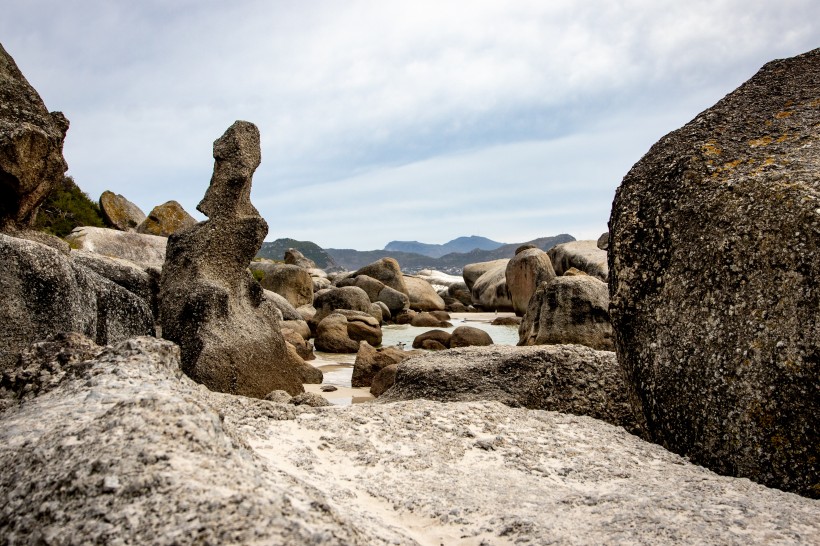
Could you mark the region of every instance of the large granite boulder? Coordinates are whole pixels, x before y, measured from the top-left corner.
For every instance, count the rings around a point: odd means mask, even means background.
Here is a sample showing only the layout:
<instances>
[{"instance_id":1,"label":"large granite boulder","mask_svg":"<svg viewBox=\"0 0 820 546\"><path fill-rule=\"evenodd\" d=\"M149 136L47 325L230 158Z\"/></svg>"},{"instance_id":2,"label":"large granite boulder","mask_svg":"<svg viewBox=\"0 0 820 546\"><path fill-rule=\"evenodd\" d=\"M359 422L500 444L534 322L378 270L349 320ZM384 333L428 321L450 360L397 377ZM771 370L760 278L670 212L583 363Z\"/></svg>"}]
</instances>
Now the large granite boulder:
<instances>
[{"instance_id":1,"label":"large granite boulder","mask_svg":"<svg viewBox=\"0 0 820 546\"><path fill-rule=\"evenodd\" d=\"M409 358L413 353L404 351L396 347L391 347L375 348L365 341L361 341L356 356L352 373L351 382L351 387L370 387L374 378L381 370L390 365L397 364Z\"/></svg>"},{"instance_id":2,"label":"large granite boulder","mask_svg":"<svg viewBox=\"0 0 820 546\"><path fill-rule=\"evenodd\" d=\"M359 348L359 341L351 339L348 330L348 320L346 316L339 312L332 312L318 322L315 343L316 349L331 353L356 353Z\"/></svg>"},{"instance_id":3,"label":"large granite boulder","mask_svg":"<svg viewBox=\"0 0 820 546\"><path fill-rule=\"evenodd\" d=\"M474 305L485 310L508 311L512 310L513 306L510 292L506 282L506 268L509 260L502 260L493 267L489 269L478 278L473 284L471 289L472 301Z\"/></svg>"},{"instance_id":4,"label":"large granite boulder","mask_svg":"<svg viewBox=\"0 0 820 546\"><path fill-rule=\"evenodd\" d=\"M104 191L99 198L99 202L100 210L104 220L108 226L121 231L135 231L138 226L147 219L145 214L138 206L131 202L122 195L114 193L110 191Z\"/></svg>"},{"instance_id":5,"label":"large granite boulder","mask_svg":"<svg viewBox=\"0 0 820 546\"><path fill-rule=\"evenodd\" d=\"M0 513L4 541L10 544L335 544L362 545L554 543L635 544L813 544L820 540L817 502L741 480L720 476L599 420L560 413L510 408L493 402L443 403L419 400L388 404L357 404L343 408L319 408L226 395L201 388L181 373L178 347L164 340L138 337L107 349L43 396L35 396L4 412L0 429ZM272 399L289 399L279 391Z\"/></svg>"},{"instance_id":6,"label":"large granite boulder","mask_svg":"<svg viewBox=\"0 0 820 546\"><path fill-rule=\"evenodd\" d=\"M458 326L452 331L448 346L451 348L456 348L472 346L485 346L492 345L493 341L489 333L479 328L468 326Z\"/></svg>"},{"instance_id":7,"label":"large granite boulder","mask_svg":"<svg viewBox=\"0 0 820 546\"><path fill-rule=\"evenodd\" d=\"M366 293L361 288L354 286L345 286L332 288L318 295L313 304L316 309L316 313L313 318L314 321L319 322L334 311L344 309L364 312L369 313L371 309L371 302Z\"/></svg>"},{"instance_id":8,"label":"large granite boulder","mask_svg":"<svg viewBox=\"0 0 820 546\"><path fill-rule=\"evenodd\" d=\"M264 289L280 294L295 308L313 303L314 295L312 278L307 270L296 265L280 264L269 262L254 261L250 263L250 268Z\"/></svg>"},{"instance_id":9,"label":"large granite boulder","mask_svg":"<svg viewBox=\"0 0 820 546\"><path fill-rule=\"evenodd\" d=\"M168 237L167 254L160 282L161 320L164 337L180 345L183 371L196 381L216 391L261 398L274 390L284 390L293 395L303 392L299 371L300 362L294 362L279 329L278 312L273 304L264 297L263 290L248 270L249 264L258 251L267 232L267 224L250 202L251 178L261 159L258 128L249 122L237 121L214 143L213 154L215 161L214 172L208 189L197 209L210 219Z\"/></svg>"},{"instance_id":10,"label":"large granite boulder","mask_svg":"<svg viewBox=\"0 0 820 546\"><path fill-rule=\"evenodd\" d=\"M165 261L167 238L158 236L119 231L115 229L101 228L87 226L75 228L66 238L73 249L83 250L111 257L124 259L139 265L144 268L153 267L162 268Z\"/></svg>"},{"instance_id":11,"label":"large granite boulder","mask_svg":"<svg viewBox=\"0 0 820 546\"><path fill-rule=\"evenodd\" d=\"M584 275L557 277L548 283L543 283L532 297L526 313L519 328L519 345L567 344L571 343L585 345L596 349L611 351L615 349L611 323L609 317L609 295L606 283L595 277Z\"/></svg>"},{"instance_id":12,"label":"large granite boulder","mask_svg":"<svg viewBox=\"0 0 820 546\"><path fill-rule=\"evenodd\" d=\"M155 267L144 268L132 262L119 258L112 257L84 250L72 250L69 255L73 261L95 272L101 276L115 283L145 300L155 317L158 317L158 300L160 269Z\"/></svg>"},{"instance_id":13,"label":"large granite boulder","mask_svg":"<svg viewBox=\"0 0 820 546\"><path fill-rule=\"evenodd\" d=\"M154 207L145 219L137 226L136 231L139 233L167 237L174 233L188 228L197 224L197 221L176 201L172 200L160 205Z\"/></svg>"},{"instance_id":14,"label":"large granite boulder","mask_svg":"<svg viewBox=\"0 0 820 546\"><path fill-rule=\"evenodd\" d=\"M497 269L500 265L505 267L510 259L500 259L486 262L482 262L465 265L462 271L462 276L468 290L472 291L473 286L478 279L479 278L490 270Z\"/></svg>"},{"instance_id":15,"label":"large granite boulder","mask_svg":"<svg viewBox=\"0 0 820 546\"><path fill-rule=\"evenodd\" d=\"M556 275L549 257L543 250L536 248L526 248L518 252L511 258L506 267L505 274L506 283L510 293L514 312L519 316L523 316L526 311L532 296L540 285L545 282L550 282Z\"/></svg>"},{"instance_id":16,"label":"large granite boulder","mask_svg":"<svg viewBox=\"0 0 820 546\"><path fill-rule=\"evenodd\" d=\"M574 268L596 277L605 282L608 278L609 272L607 261L607 251L600 249L597 240L580 240L559 244L547 251L549 257L557 275L563 275L567 270Z\"/></svg>"},{"instance_id":17,"label":"large granite boulder","mask_svg":"<svg viewBox=\"0 0 820 546\"><path fill-rule=\"evenodd\" d=\"M378 280L390 287L404 294L408 293L400 267L396 259L389 258L383 258L361 268L354 272L352 276L366 275Z\"/></svg>"},{"instance_id":18,"label":"large granite boulder","mask_svg":"<svg viewBox=\"0 0 820 546\"><path fill-rule=\"evenodd\" d=\"M50 247L31 241L0 234L0 292L3 298L0 313L0 371L16 366L19 353L30 344L59 332L76 332L84 334L100 345L111 343L136 335L154 335L154 322L149 302L74 261L68 256Z\"/></svg>"},{"instance_id":19,"label":"large granite boulder","mask_svg":"<svg viewBox=\"0 0 820 546\"><path fill-rule=\"evenodd\" d=\"M68 167L62 155L63 145L69 123L61 112L49 113L40 96L23 75L10 55L0 46L0 231L12 231L33 226L39 207L55 185L62 181Z\"/></svg>"},{"instance_id":20,"label":"large granite boulder","mask_svg":"<svg viewBox=\"0 0 820 546\"><path fill-rule=\"evenodd\" d=\"M640 431L642 416L633 409L622 369L618 365L614 351L598 351L579 345L563 345L536 347L495 346L469 347L425 354L408 359L399 365L394 386L380 397L379 401L395 401L421 398L445 402L487 400L493 400L515 407L558 411L597 418L634 432Z\"/></svg>"},{"instance_id":21,"label":"large granite boulder","mask_svg":"<svg viewBox=\"0 0 820 546\"><path fill-rule=\"evenodd\" d=\"M290 248L284 252L284 258L285 264L298 266L307 269L316 269L317 265L314 261L308 258L297 249Z\"/></svg>"},{"instance_id":22,"label":"large granite boulder","mask_svg":"<svg viewBox=\"0 0 820 546\"><path fill-rule=\"evenodd\" d=\"M611 309L618 355L643 406L651 439L718 472L746 478L820 499L820 275L820 138L820 48L803 55L767 64L751 79L683 127L663 137L627 174L616 194L611 215L609 248Z\"/></svg>"},{"instance_id":23,"label":"large granite boulder","mask_svg":"<svg viewBox=\"0 0 820 546\"><path fill-rule=\"evenodd\" d=\"M437 293L431 284L423 279L408 275L404 275L404 281L409 299L409 308L419 311L443 311L445 308L445 302Z\"/></svg>"}]
</instances>

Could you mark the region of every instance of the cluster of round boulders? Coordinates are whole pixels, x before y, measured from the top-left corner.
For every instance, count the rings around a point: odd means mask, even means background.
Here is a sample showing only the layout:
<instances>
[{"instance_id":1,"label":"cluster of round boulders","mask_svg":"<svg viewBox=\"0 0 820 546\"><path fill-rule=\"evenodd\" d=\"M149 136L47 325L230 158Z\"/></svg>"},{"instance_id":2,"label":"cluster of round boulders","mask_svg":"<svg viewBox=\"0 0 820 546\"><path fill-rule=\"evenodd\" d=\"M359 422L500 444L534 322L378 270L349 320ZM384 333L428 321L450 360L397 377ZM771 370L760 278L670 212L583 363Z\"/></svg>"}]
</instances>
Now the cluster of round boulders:
<instances>
[{"instance_id":1,"label":"cluster of round boulders","mask_svg":"<svg viewBox=\"0 0 820 546\"><path fill-rule=\"evenodd\" d=\"M412 346L417 349L438 350L442 350L452 348L472 346L485 346L492 345L493 341L490 335L485 331L481 329L469 326L459 326L451 332L438 329L430 330L419 335L414 340Z\"/></svg>"}]
</instances>

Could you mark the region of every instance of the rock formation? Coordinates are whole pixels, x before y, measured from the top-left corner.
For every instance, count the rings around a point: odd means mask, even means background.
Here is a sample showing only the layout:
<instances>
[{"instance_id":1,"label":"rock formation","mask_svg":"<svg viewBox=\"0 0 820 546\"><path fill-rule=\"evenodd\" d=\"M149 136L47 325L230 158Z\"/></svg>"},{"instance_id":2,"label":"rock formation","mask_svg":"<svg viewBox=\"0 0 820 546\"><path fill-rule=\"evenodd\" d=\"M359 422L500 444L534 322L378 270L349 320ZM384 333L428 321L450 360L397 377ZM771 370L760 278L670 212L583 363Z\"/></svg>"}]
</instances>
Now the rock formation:
<instances>
[{"instance_id":1,"label":"rock formation","mask_svg":"<svg viewBox=\"0 0 820 546\"><path fill-rule=\"evenodd\" d=\"M309 273L306 269L295 265L279 264L268 262L252 262L250 266L263 288L281 295L295 308L303 305L312 304L314 299L313 281Z\"/></svg>"},{"instance_id":2,"label":"rock formation","mask_svg":"<svg viewBox=\"0 0 820 546\"><path fill-rule=\"evenodd\" d=\"M471 289L472 301L474 305L485 310L512 310L513 306L509 289L506 282L506 268L509 260L499 260L498 263L489 269L476 279ZM467 277L465 274L465 282Z\"/></svg>"},{"instance_id":3,"label":"rock formation","mask_svg":"<svg viewBox=\"0 0 820 546\"><path fill-rule=\"evenodd\" d=\"M549 257L543 250L536 248L523 248L508 262L505 272L506 284L510 293L514 312L519 316L523 316L536 289L543 283L551 281L556 275Z\"/></svg>"},{"instance_id":4,"label":"rock formation","mask_svg":"<svg viewBox=\"0 0 820 546\"><path fill-rule=\"evenodd\" d=\"M131 202L123 196L109 191L104 191L99 198L99 204L101 213L106 224L115 229L122 231L136 231L137 227L146 219L146 215L138 206Z\"/></svg>"},{"instance_id":5,"label":"rock formation","mask_svg":"<svg viewBox=\"0 0 820 546\"><path fill-rule=\"evenodd\" d=\"M305 269L316 269L317 267L316 263L312 260L306 257L298 249L289 248L284 255L284 260L286 264L299 266Z\"/></svg>"},{"instance_id":6,"label":"rock formation","mask_svg":"<svg viewBox=\"0 0 820 546\"><path fill-rule=\"evenodd\" d=\"M250 123L238 120L214 144L214 172L208 189L197 209L210 219L170 236L160 284L161 316L164 337L180 345L184 373L213 390L261 398L274 390L284 390L293 395L303 391L297 365L292 361L280 331L275 306L264 298L263 290L247 269L267 233L267 225L250 202L251 178L261 159L258 128Z\"/></svg>"},{"instance_id":7,"label":"rock formation","mask_svg":"<svg viewBox=\"0 0 820 546\"><path fill-rule=\"evenodd\" d=\"M62 154L63 144L70 123L61 112L49 113L40 96L23 75L10 55L0 46L0 231L11 231L32 227L39 207L53 187L63 179L67 166Z\"/></svg>"},{"instance_id":8,"label":"rock formation","mask_svg":"<svg viewBox=\"0 0 820 546\"><path fill-rule=\"evenodd\" d=\"M158 236L125 232L113 229L90 227L76 227L66 238L72 248L96 253L101 255L128 260L144 268L155 267L162 268L165 262L167 238Z\"/></svg>"},{"instance_id":9,"label":"rock formation","mask_svg":"<svg viewBox=\"0 0 820 546\"><path fill-rule=\"evenodd\" d=\"M606 282L608 278L607 252L598 247L598 241L584 240L559 244L547 251L549 257L557 275L563 275L568 269L575 268Z\"/></svg>"},{"instance_id":10,"label":"rock formation","mask_svg":"<svg viewBox=\"0 0 820 546\"><path fill-rule=\"evenodd\" d=\"M571 275L556 278L548 283L543 283L532 297L526 313L519 328L519 345L565 344L570 343L580 344L601 350L614 350L614 342L609 313L609 298L607 285L595 277L584 275Z\"/></svg>"},{"instance_id":11,"label":"rock formation","mask_svg":"<svg viewBox=\"0 0 820 546\"><path fill-rule=\"evenodd\" d=\"M445 305L444 300L437 294L430 283L423 279L408 275L404 275L404 283L406 287L409 298L409 307L418 311L422 311L445 310Z\"/></svg>"},{"instance_id":12,"label":"rock formation","mask_svg":"<svg viewBox=\"0 0 820 546\"><path fill-rule=\"evenodd\" d=\"M3 413L0 434L0 514L3 540L11 544L336 544L384 546L391 544L621 543L638 544L811 544L820 541L817 502L748 482L720 476L601 421L561 413L515 409L489 402L443 404L422 400L388 404L361 404L346 408L318 408L225 395L203 389L181 374L178 348L165 340L138 338L112 346L43 396L36 396Z\"/></svg>"},{"instance_id":13,"label":"rock formation","mask_svg":"<svg viewBox=\"0 0 820 546\"><path fill-rule=\"evenodd\" d=\"M718 472L747 478L820 499L820 289L820 177L820 48L803 55L767 64L751 79L683 127L662 138L628 173L616 193L611 216L609 249L611 309L618 354L643 405L652 440Z\"/></svg>"},{"instance_id":14,"label":"rock formation","mask_svg":"<svg viewBox=\"0 0 820 546\"><path fill-rule=\"evenodd\" d=\"M196 225L197 221L176 201L172 200L153 208L146 218L137 226L136 231L139 233L167 237L174 233Z\"/></svg>"},{"instance_id":15,"label":"rock formation","mask_svg":"<svg viewBox=\"0 0 820 546\"><path fill-rule=\"evenodd\" d=\"M370 387L374 378L381 370L390 365L396 364L408 358L413 354L394 347L375 348L367 342L361 341L359 347L354 364L351 380L351 387Z\"/></svg>"}]
</instances>

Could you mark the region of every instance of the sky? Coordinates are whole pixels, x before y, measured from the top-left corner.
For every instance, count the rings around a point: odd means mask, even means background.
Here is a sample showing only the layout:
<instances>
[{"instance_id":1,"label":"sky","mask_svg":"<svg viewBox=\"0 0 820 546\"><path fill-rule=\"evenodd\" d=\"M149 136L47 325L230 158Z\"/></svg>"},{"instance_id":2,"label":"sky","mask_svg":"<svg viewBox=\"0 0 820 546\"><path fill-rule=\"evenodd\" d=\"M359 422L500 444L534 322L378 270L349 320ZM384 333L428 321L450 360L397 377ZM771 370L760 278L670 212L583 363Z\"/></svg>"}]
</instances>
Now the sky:
<instances>
[{"instance_id":1,"label":"sky","mask_svg":"<svg viewBox=\"0 0 820 546\"><path fill-rule=\"evenodd\" d=\"M269 224L268 240L286 237L314 242L326 248L380 249L393 239L443 243L460 236L479 235L509 244L564 233L590 240L605 232L615 189L633 164L662 136L688 122L753 75L764 63L820 47L820 3L815 0L587 0L358 1L354 0L5 0L0 25L0 41L51 110L62 110L71 123L64 150L71 177L95 200L106 189L123 195L148 213L156 205L175 199L199 220L206 218L194 210L206 191L213 170L212 143L238 118L256 123L262 137L262 162L253 179L252 201Z\"/></svg>"}]
</instances>

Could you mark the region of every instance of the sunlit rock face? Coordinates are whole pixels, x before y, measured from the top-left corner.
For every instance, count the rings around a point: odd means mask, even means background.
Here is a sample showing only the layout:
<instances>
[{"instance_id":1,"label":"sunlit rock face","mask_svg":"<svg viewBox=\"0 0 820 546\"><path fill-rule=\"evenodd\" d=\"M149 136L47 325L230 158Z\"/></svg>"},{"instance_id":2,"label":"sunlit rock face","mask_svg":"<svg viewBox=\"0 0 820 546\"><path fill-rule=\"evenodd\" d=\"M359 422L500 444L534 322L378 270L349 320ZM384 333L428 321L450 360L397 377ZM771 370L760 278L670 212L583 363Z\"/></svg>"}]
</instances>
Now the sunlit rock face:
<instances>
[{"instance_id":1,"label":"sunlit rock face","mask_svg":"<svg viewBox=\"0 0 820 546\"><path fill-rule=\"evenodd\" d=\"M750 80L682 128L662 138L627 174L616 194L610 220L609 253L611 312L619 358L638 396L653 440L721 473L740 476L812 497L820 497L820 222L820 49L796 57L768 63Z\"/></svg>"}]
</instances>

